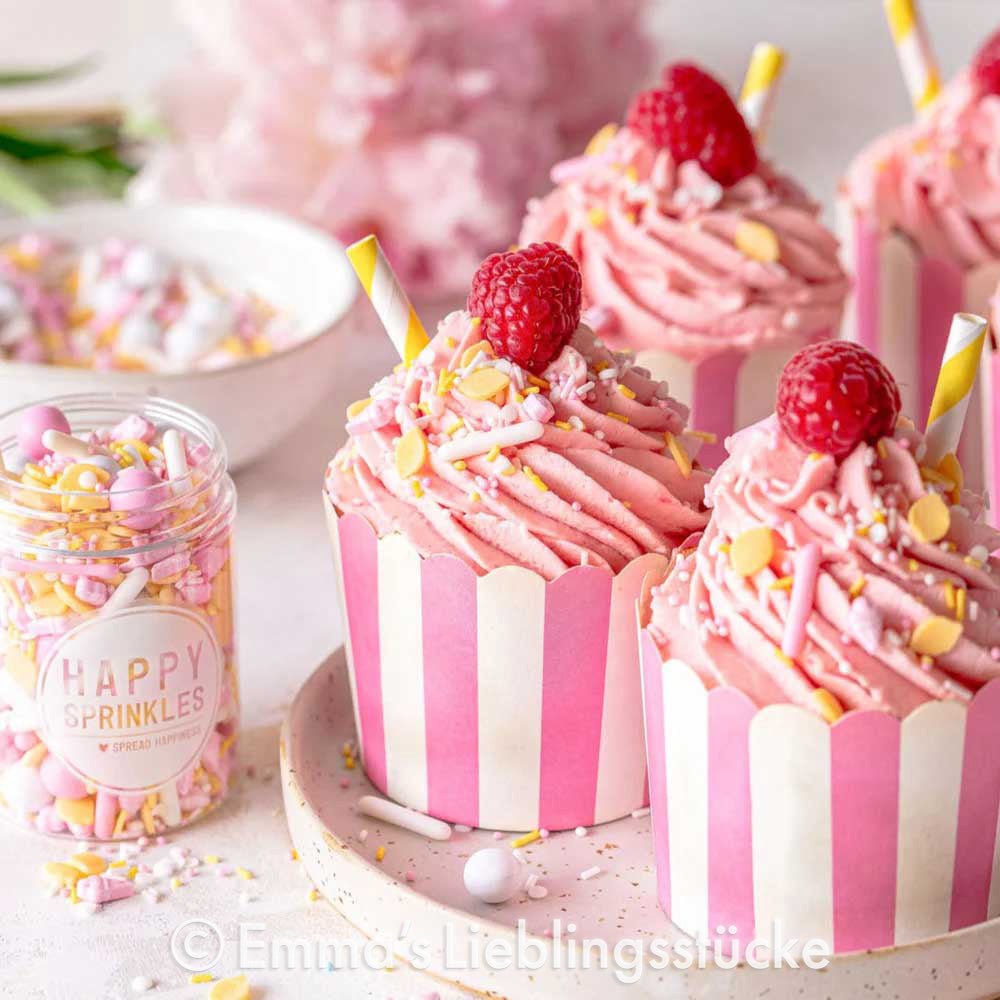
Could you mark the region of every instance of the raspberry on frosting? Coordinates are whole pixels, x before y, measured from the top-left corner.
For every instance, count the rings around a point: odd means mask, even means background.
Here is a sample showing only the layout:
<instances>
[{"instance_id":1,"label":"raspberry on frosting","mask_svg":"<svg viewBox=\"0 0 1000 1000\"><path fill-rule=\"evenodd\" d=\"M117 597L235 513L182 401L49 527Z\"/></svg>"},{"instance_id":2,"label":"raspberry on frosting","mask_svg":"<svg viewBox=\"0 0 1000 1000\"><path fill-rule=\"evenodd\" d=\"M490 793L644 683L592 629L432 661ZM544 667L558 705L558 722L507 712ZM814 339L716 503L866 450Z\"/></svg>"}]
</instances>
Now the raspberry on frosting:
<instances>
[{"instance_id":1,"label":"raspberry on frosting","mask_svg":"<svg viewBox=\"0 0 1000 1000\"><path fill-rule=\"evenodd\" d=\"M979 50L972 64L971 72L980 94L1000 95L1000 30L991 35Z\"/></svg>"},{"instance_id":2,"label":"raspberry on frosting","mask_svg":"<svg viewBox=\"0 0 1000 1000\"><path fill-rule=\"evenodd\" d=\"M777 415L782 428L791 439L806 449L842 458L863 443L872 443L893 432L901 407L899 390L890 372L876 357L860 345L842 341L833 341L808 346L799 351L785 366L778 384Z\"/></svg>"},{"instance_id":3,"label":"raspberry on frosting","mask_svg":"<svg viewBox=\"0 0 1000 1000\"><path fill-rule=\"evenodd\" d=\"M753 172L757 165L757 154L753 138L742 115L723 86L695 65L679 63L667 67L663 73L663 87L641 92L634 100L628 112L628 125L658 148L668 148L676 163L697 161L709 176L724 186L730 186Z\"/></svg>"},{"instance_id":4,"label":"raspberry on frosting","mask_svg":"<svg viewBox=\"0 0 1000 1000\"><path fill-rule=\"evenodd\" d=\"M579 323L581 312L581 274L576 262L558 243L532 243L521 250L493 254L484 260L474 275L468 301L468 313L483 320L483 332L498 355L538 374L568 343Z\"/></svg>"}]
</instances>

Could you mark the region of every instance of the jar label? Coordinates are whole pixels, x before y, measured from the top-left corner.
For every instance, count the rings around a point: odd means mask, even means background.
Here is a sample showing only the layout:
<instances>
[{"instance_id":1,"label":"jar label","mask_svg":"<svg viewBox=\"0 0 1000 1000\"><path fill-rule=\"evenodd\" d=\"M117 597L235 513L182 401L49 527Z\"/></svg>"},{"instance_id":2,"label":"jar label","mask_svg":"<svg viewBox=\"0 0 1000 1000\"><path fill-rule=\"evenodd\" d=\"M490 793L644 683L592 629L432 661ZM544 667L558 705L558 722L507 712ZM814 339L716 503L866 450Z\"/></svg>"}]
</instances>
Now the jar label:
<instances>
[{"instance_id":1,"label":"jar label","mask_svg":"<svg viewBox=\"0 0 1000 1000\"><path fill-rule=\"evenodd\" d=\"M107 616L93 615L60 638L42 662L37 690L44 742L82 781L114 793L150 792L176 779L196 763L213 729L219 708L224 660L214 631L204 619L190 610L146 601Z\"/></svg>"}]
</instances>

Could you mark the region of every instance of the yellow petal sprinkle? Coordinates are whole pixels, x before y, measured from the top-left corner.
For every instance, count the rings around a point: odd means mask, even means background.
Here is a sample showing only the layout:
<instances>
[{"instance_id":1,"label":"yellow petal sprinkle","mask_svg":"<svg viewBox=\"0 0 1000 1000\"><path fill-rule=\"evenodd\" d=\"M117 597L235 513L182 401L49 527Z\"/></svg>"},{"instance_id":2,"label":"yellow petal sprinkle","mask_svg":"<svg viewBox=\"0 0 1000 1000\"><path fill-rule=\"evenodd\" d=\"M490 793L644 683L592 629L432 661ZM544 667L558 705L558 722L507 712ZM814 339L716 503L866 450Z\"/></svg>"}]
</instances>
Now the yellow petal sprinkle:
<instances>
[{"instance_id":1,"label":"yellow petal sprinkle","mask_svg":"<svg viewBox=\"0 0 1000 1000\"><path fill-rule=\"evenodd\" d=\"M822 716L826 721L832 724L845 714L838 698L825 688L818 688L812 692L812 700Z\"/></svg>"},{"instance_id":2,"label":"yellow petal sprinkle","mask_svg":"<svg viewBox=\"0 0 1000 1000\"><path fill-rule=\"evenodd\" d=\"M457 387L458 391L470 399L479 400L487 400L506 389L510 382L510 377L497 368L485 367L476 370L461 381Z\"/></svg>"},{"instance_id":3,"label":"yellow petal sprinkle","mask_svg":"<svg viewBox=\"0 0 1000 1000\"><path fill-rule=\"evenodd\" d=\"M209 1000L249 1000L251 995L249 983L245 975L240 975L216 982L209 991Z\"/></svg>"},{"instance_id":4,"label":"yellow petal sprinkle","mask_svg":"<svg viewBox=\"0 0 1000 1000\"><path fill-rule=\"evenodd\" d=\"M730 567L742 577L752 576L768 565L773 558L774 550L773 531L768 527L763 526L746 530L733 540L729 553Z\"/></svg>"},{"instance_id":5,"label":"yellow petal sprinkle","mask_svg":"<svg viewBox=\"0 0 1000 1000\"><path fill-rule=\"evenodd\" d=\"M917 540L924 543L932 543L938 541L946 535L950 527L950 510L937 492L929 492L915 501L908 511L907 520Z\"/></svg>"},{"instance_id":6,"label":"yellow petal sprinkle","mask_svg":"<svg viewBox=\"0 0 1000 1000\"><path fill-rule=\"evenodd\" d=\"M369 406L371 402L371 397L355 401L348 406L346 412L347 417L349 420L355 418Z\"/></svg>"},{"instance_id":7,"label":"yellow petal sprinkle","mask_svg":"<svg viewBox=\"0 0 1000 1000\"><path fill-rule=\"evenodd\" d=\"M954 484L951 494L952 502L956 504L960 503L962 490L964 486L964 471L955 453L947 453L938 464L938 470Z\"/></svg>"},{"instance_id":8,"label":"yellow petal sprinkle","mask_svg":"<svg viewBox=\"0 0 1000 1000\"><path fill-rule=\"evenodd\" d=\"M91 852L81 852L72 856L70 860L70 864L77 868L85 875L101 875L108 870L108 864L106 860L100 856Z\"/></svg>"},{"instance_id":9,"label":"yellow petal sprinkle","mask_svg":"<svg viewBox=\"0 0 1000 1000\"><path fill-rule=\"evenodd\" d=\"M56 798L54 802L55 813L67 824L78 826L92 826L94 822L95 810L95 799L91 796L83 799L76 799Z\"/></svg>"},{"instance_id":10,"label":"yellow petal sprinkle","mask_svg":"<svg viewBox=\"0 0 1000 1000\"><path fill-rule=\"evenodd\" d=\"M418 428L414 427L403 435L397 443L395 453L396 471L401 479L407 479L413 476L423 468L428 456L427 441L422 431Z\"/></svg>"},{"instance_id":11,"label":"yellow petal sprinkle","mask_svg":"<svg viewBox=\"0 0 1000 1000\"><path fill-rule=\"evenodd\" d=\"M952 650L962 635L963 627L960 622L941 616L931 616L917 625L912 634L909 645L917 654L934 657L946 654Z\"/></svg>"},{"instance_id":12,"label":"yellow petal sprinkle","mask_svg":"<svg viewBox=\"0 0 1000 1000\"><path fill-rule=\"evenodd\" d=\"M494 356L494 351L489 341L483 340L476 342L465 349L460 358L458 367L464 368L470 365L480 352L484 352L491 357Z\"/></svg>"},{"instance_id":13,"label":"yellow petal sprinkle","mask_svg":"<svg viewBox=\"0 0 1000 1000\"><path fill-rule=\"evenodd\" d=\"M734 235L734 242L736 246L745 256L760 262L769 263L777 261L780 256L780 246L775 232L765 224L746 219L738 225Z\"/></svg>"},{"instance_id":14,"label":"yellow petal sprinkle","mask_svg":"<svg viewBox=\"0 0 1000 1000\"><path fill-rule=\"evenodd\" d=\"M78 867L60 862L47 862L42 869L42 874L45 879L61 888L71 888L75 886L77 881L83 877L83 873Z\"/></svg>"},{"instance_id":15,"label":"yellow petal sprinkle","mask_svg":"<svg viewBox=\"0 0 1000 1000\"><path fill-rule=\"evenodd\" d=\"M618 125L613 123L608 123L599 129L592 137L589 141L585 149L585 155L593 155L604 151L618 131Z\"/></svg>"}]
</instances>

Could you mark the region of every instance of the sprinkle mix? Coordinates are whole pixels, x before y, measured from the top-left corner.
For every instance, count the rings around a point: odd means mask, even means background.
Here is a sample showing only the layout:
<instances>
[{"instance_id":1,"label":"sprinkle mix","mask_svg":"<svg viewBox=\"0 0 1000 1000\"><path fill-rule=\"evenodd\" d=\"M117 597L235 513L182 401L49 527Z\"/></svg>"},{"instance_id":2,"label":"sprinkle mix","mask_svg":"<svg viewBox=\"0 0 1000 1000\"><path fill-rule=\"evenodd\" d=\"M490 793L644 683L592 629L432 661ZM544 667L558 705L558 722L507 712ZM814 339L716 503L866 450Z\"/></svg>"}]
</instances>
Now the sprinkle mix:
<instances>
[{"instance_id":1,"label":"sprinkle mix","mask_svg":"<svg viewBox=\"0 0 1000 1000\"><path fill-rule=\"evenodd\" d=\"M176 261L151 246L112 239L93 245L77 246L56 242L41 233L28 233L0 247L0 359L104 370L145 371L177 371L221 368L289 347L296 335L291 322L254 294L227 289L195 265Z\"/></svg>"},{"instance_id":2,"label":"sprinkle mix","mask_svg":"<svg viewBox=\"0 0 1000 1000\"><path fill-rule=\"evenodd\" d=\"M220 802L227 792L238 713L229 540L233 496L225 487L224 470L208 445L170 426L158 426L139 413L124 414L118 423L73 435L67 417L54 406L35 406L20 414L17 432L20 457L9 451L0 475L0 506L6 515L0 534L0 770L0 807L15 820L47 833L106 839L152 836L194 819ZM154 792L116 795L86 784L46 747L36 696L38 676L55 641L83 623L107 617L138 602L187 609L203 619L215 633L225 661L221 703L207 741L196 760L180 777ZM92 691L80 694L80 700L100 697ZM152 713L167 711L154 699ZM106 873L96 870L88 874L101 879Z\"/></svg>"}]
</instances>

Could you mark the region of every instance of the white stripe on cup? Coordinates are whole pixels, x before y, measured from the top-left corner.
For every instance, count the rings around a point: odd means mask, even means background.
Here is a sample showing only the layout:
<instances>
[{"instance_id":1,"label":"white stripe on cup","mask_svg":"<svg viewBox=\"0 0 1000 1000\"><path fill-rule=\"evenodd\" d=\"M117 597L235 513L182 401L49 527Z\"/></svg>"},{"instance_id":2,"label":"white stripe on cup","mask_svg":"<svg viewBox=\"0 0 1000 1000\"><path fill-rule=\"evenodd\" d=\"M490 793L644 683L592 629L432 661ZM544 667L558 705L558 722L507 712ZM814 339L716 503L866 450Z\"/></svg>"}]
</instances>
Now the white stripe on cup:
<instances>
[{"instance_id":1,"label":"white stripe on cup","mask_svg":"<svg viewBox=\"0 0 1000 1000\"><path fill-rule=\"evenodd\" d=\"M918 311L919 307L918 262L912 246L904 237L888 232L882 238L880 246L880 301L879 312L881 349L880 356L895 377L902 397L902 413L916 416L919 408L920 374L923 364L930 363L919 357L919 352L914 349L919 328Z\"/></svg>"},{"instance_id":2,"label":"white stripe on cup","mask_svg":"<svg viewBox=\"0 0 1000 1000\"><path fill-rule=\"evenodd\" d=\"M708 936L708 695L702 682L691 668L676 659L663 665L664 734L666 763L672 921L689 934Z\"/></svg>"},{"instance_id":3,"label":"white stripe on cup","mask_svg":"<svg viewBox=\"0 0 1000 1000\"><path fill-rule=\"evenodd\" d=\"M967 707L955 702L933 702L922 707L902 722L900 751L899 828L897 876L896 944L904 944L949 931Z\"/></svg>"},{"instance_id":4,"label":"white stripe on cup","mask_svg":"<svg viewBox=\"0 0 1000 1000\"><path fill-rule=\"evenodd\" d=\"M966 470L966 486L979 492L989 488L992 459L991 436L985 429L991 427L992 419L991 409L992 391L989 360L992 353L988 341L969 405L964 426L959 456ZM963 291L963 311L989 317L991 313L990 300L1000 283L1000 262L992 261L972 269L966 274Z\"/></svg>"},{"instance_id":5,"label":"white stripe on cup","mask_svg":"<svg viewBox=\"0 0 1000 1000\"><path fill-rule=\"evenodd\" d=\"M479 745L479 827L512 830L532 830L537 826L540 780L545 581L536 574L520 567L503 567L477 581L477 629Z\"/></svg>"},{"instance_id":6,"label":"white stripe on cup","mask_svg":"<svg viewBox=\"0 0 1000 1000\"><path fill-rule=\"evenodd\" d=\"M830 729L827 723L799 707L779 705L766 708L755 717L750 728L750 757L756 934L769 938L777 920L784 934L804 941L815 938L833 945L832 807L831 802Z\"/></svg>"},{"instance_id":7,"label":"white stripe on cup","mask_svg":"<svg viewBox=\"0 0 1000 1000\"><path fill-rule=\"evenodd\" d=\"M421 565L420 557L402 535L389 535L378 542L378 576L379 630L387 789L390 796L417 810L427 811L427 775L424 688L423 683Z\"/></svg>"},{"instance_id":8,"label":"white stripe on cup","mask_svg":"<svg viewBox=\"0 0 1000 1000\"><path fill-rule=\"evenodd\" d=\"M644 730L641 693L641 670L637 668L638 654L634 646L624 640L637 634L636 596L647 573L665 569L669 561L661 555L648 554L635 560L614 578L612 585L609 633L620 638L617 651L609 645L606 669L595 812L595 823L616 819L641 806L645 784L645 769L640 762L644 760Z\"/></svg>"},{"instance_id":9,"label":"white stripe on cup","mask_svg":"<svg viewBox=\"0 0 1000 1000\"><path fill-rule=\"evenodd\" d=\"M343 627L344 643L355 725L355 731L359 748L364 746L359 708L350 628L347 611L341 549L339 539L339 522L336 514L328 499L324 495L324 506L328 530L333 548L335 576L338 593L338 603Z\"/></svg>"},{"instance_id":10,"label":"white stripe on cup","mask_svg":"<svg viewBox=\"0 0 1000 1000\"><path fill-rule=\"evenodd\" d=\"M779 376L788 360L797 352L801 344L797 342L790 346L759 347L748 353L742 362L737 378L735 389L736 394L735 427L741 428L760 421L770 415L774 409L774 400Z\"/></svg>"}]
</instances>

